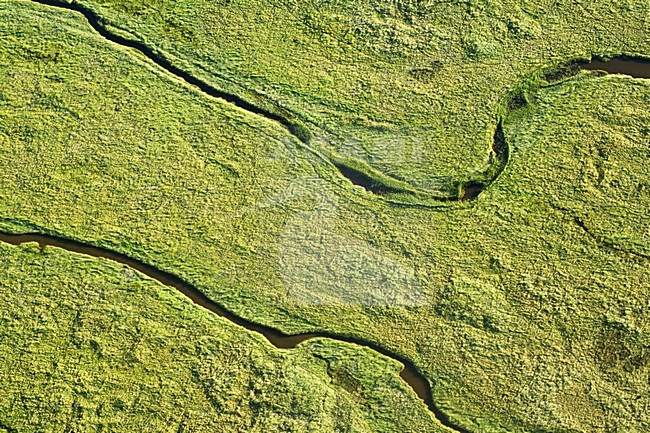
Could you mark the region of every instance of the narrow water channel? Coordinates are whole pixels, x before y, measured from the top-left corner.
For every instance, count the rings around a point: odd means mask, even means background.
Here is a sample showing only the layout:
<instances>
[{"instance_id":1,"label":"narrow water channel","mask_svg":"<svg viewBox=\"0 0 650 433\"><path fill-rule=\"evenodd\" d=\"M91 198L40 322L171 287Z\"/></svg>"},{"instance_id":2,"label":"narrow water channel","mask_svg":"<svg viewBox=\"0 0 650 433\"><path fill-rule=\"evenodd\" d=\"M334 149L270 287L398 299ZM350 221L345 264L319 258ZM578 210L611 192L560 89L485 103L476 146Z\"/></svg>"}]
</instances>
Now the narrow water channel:
<instances>
[{"instance_id":1,"label":"narrow water channel","mask_svg":"<svg viewBox=\"0 0 650 433\"><path fill-rule=\"evenodd\" d=\"M452 423L446 415L440 411L433 400L430 384L410 360L390 352L375 343L347 336L327 333L312 333L289 335L272 328L251 322L228 311L210 299L196 288L176 276L116 252L74 241L42 234L17 234L0 233L0 241L15 245L19 245L28 242L36 242L42 247L51 246L77 253L99 258L104 258L133 268L165 285L176 289L196 304L249 330L261 334L276 347L283 349L290 349L303 342L318 337L334 339L367 347L402 363L404 368L399 375L426 404L431 411L442 424L459 433L470 433L469 431ZM76 11L84 15L92 27L103 37L118 44L136 49L163 69L197 87L207 95L228 101L247 111L280 123L301 141L306 143L309 133L288 118L274 112L256 106L234 95L223 92L178 68L152 49L141 42L129 40L111 33L100 24L101 20L93 11L77 3L66 3L55 0L32 0L45 5ZM587 70L602 70L609 73L623 73L639 78L650 78L650 61L646 59L633 59L621 57L607 61L577 62L579 68ZM500 122L495 133L495 152L498 158L507 155L509 149L502 136ZM490 182L484 184L468 183L465 187L463 195L458 198L467 200L475 198ZM381 188L357 172L347 173L339 167L341 173L373 188Z\"/></svg>"},{"instance_id":2,"label":"narrow water channel","mask_svg":"<svg viewBox=\"0 0 650 433\"><path fill-rule=\"evenodd\" d=\"M280 349L291 349L304 342L316 338L327 338L367 347L402 363L405 367L400 371L400 376L426 404L440 422L461 433L469 433L469 431L450 423L448 417L437 408L432 398L431 388L428 382L411 361L392 353L375 343L343 335L338 335L324 332L320 333L287 334L275 329L249 321L228 311L208 297L195 287L176 276L119 253L102 248L54 236L34 233L26 234L13 234L0 232L0 241L16 246L30 242L37 243L41 248L50 247L56 247L71 252L86 255L91 257L107 259L127 266L134 269L166 286L173 287L196 304L227 320L248 330L263 335L271 344Z\"/></svg>"}]
</instances>

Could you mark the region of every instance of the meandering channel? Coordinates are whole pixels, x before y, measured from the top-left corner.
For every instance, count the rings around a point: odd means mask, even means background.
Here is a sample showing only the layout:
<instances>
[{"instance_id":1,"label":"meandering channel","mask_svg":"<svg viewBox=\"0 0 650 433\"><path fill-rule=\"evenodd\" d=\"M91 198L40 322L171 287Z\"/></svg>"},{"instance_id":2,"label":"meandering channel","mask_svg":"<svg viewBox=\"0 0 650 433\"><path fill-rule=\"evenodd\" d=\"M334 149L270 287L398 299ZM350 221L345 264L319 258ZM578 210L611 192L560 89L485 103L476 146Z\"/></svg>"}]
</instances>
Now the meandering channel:
<instances>
[{"instance_id":1,"label":"meandering channel","mask_svg":"<svg viewBox=\"0 0 650 433\"><path fill-rule=\"evenodd\" d=\"M320 332L290 335L269 327L249 321L232 313L210 299L198 289L177 276L117 252L65 238L38 233L14 234L0 232L0 241L15 245L19 245L29 242L37 242L41 248L52 246L71 252L110 260L130 267L165 285L176 289L196 304L248 330L262 335L275 346L282 349L294 348L298 344L314 338L329 338L367 347L402 363L404 367L399 375L425 403L441 424L460 433L471 433L462 427L455 424L435 405L430 384L411 361L389 351L375 343L344 335ZM31 0L44 5L71 10L82 14L94 30L107 40L136 50L163 69L197 88L207 95L229 102L240 108L278 123L304 144L309 144L310 132L302 125L285 114L278 108L276 112L257 106L235 95L224 92L180 69L155 50L140 42L110 32L103 24L103 20L92 10L75 2L67 3L55 0ZM498 166L492 178L484 181L470 181L464 184L458 197L444 197L437 200L444 201L474 199L500 175L507 163L510 151L504 136L500 119L495 128L493 147ZM650 78L650 60L621 57L609 61L577 62L571 63L576 69L601 70L612 73L623 73L639 78ZM374 180L363 173L339 164L332 164L344 177L378 195L393 191L376 184ZM322 156L307 146L313 152Z\"/></svg>"},{"instance_id":2,"label":"meandering channel","mask_svg":"<svg viewBox=\"0 0 650 433\"><path fill-rule=\"evenodd\" d=\"M105 20L91 9L73 0L66 2L62 0L30 0L43 5L65 9L82 14L94 30L102 37L116 44L137 50L148 59L171 74L196 87L206 95L223 100L251 113L278 123L302 143L305 148L328 163L353 184L358 185L380 197L387 193L412 194L413 191L386 184L379 179L341 163L336 163L309 146L311 134L307 127L295 119L286 111L276 105L273 111L256 105L236 95L222 91L176 66L161 53L137 40L130 39L110 31L104 24ZM458 195L452 195L444 197L431 195L423 191L418 191L423 195L440 202L473 200L495 180L500 176L508 162L509 148L503 137L501 126L502 119L499 119L495 128L493 149L496 159L496 169L492 168L486 170L492 175L486 179L468 181L460 186ZM623 73L638 78L650 78L650 60L622 56L606 60L599 59L573 62L567 66L573 66L573 73L577 73L580 69L593 70L603 70L610 73ZM412 203L390 200L386 201L408 207ZM412 204L417 207L423 204ZM396 184L402 183L396 180Z\"/></svg>"},{"instance_id":3,"label":"meandering channel","mask_svg":"<svg viewBox=\"0 0 650 433\"><path fill-rule=\"evenodd\" d=\"M50 247L56 247L67 251L92 257L106 259L129 267L159 282L164 285L175 289L188 298L194 303L227 320L248 330L262 335L274 346L281 349L291 349L304 342L316 338L327 338L354 344L369 348L383 355L396 360L405 365L399 375L424 402L437 419L444 425L460 433L470 433L469 431L452 423L449 419L436 405L432 398L431 387L428 381L411 361L389 351L375 343L348 336L322 332L318 332L298 334L286 334L276 329L249 321L227 310L217 303L213 301L195 287L177 276L120 253L77 241L39 233L15 234L0 232L0 241L17 246L27 243L37 243L41 248Z\"/></svg>"}]
</instances>

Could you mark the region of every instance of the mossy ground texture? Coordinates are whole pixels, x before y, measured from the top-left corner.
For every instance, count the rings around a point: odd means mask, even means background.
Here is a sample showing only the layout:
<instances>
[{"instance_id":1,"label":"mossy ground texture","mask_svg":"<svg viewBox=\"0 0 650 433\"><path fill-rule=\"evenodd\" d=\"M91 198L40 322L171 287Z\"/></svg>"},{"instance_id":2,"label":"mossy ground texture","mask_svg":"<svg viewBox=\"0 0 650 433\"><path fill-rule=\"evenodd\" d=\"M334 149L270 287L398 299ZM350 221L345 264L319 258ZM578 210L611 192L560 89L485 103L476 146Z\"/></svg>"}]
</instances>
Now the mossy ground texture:
<instances>
[{"instance_id":1,"label":"mossy ground texture","mask_svg":"<svg viewBox=\"0 0 650 433\"><path fill-rule=\"evenodd\" d=\"M3 273L0 281L2 309L2 354L0 365L3 392L0 401L0 430L27 432L56 431L126 431L323 432L425 431L432 420L426 410L415 403L408 387L397 377L399 365L371 352L327 340L316 340L290 351L278 351L262 338L194 306L171 289L139 275L126 267L49 248L41 251L34 245L11 247L1 245Z\"/></svg>"},{"instance_id":2,"label":"mossy ground texture","mask_svg":"<svg viewBox=\"0 0 650 433\"><path fill-rule=\"evenodd\" d=\"M499 178L475 201L442 203L436 208L394 206L351 184L336 169L277 124L201 94L132 51L110 43L92 31L80 14L14 0L0 3L0 231L51 233L120 252L182 277L238 316L288 332L321 331L371 341L415 363L432 383L435 403L456 424L471 432L641 432L650 430L650 184L647 167L650 145L650 83L646 80L584 72L548 87L538 78L546 67L597 52L648 53L648 2L571 4L472 2L327 3L328 7L205 2L89 2L117 32L129 31L203 79L264 104L282 106L315 131L314 144L321 152L356 159L419 188L435 189L438 181L463 178L483 168L504 94L520 87L527 102L502 120L511 160ZM365 348L320 339L287 352L275 349L260 338L194 307L168 288L108 262L54 250L0 246L0 348L0 430L15 431L311 431L446 431L397 376L398 364ZM451 30L459 18L465 18L470 30ZM409 139L423 148L415 158Z\"/></svg>"},{"instance_id":3,"label":"mossy ground texture","mask_svg":"<svg viewBox=\"0 0 650 433\"><path fill-rule=\"evenodd\" d=\"M517 0L394 0L308 0L197 0L181 2L170 0L74 0L99 14L108 29L132 39L142 41L173 63L221 89L301 122L312 134L311 146L324 154L379 175L435 195L453 194L453 186L489 169L491 138L497 114L509 94L535 75L573 59L586 59L593 55L642 54L650 50L649 30L650 4L642 0L593 1Z\"/></svg>"}]
</instances>

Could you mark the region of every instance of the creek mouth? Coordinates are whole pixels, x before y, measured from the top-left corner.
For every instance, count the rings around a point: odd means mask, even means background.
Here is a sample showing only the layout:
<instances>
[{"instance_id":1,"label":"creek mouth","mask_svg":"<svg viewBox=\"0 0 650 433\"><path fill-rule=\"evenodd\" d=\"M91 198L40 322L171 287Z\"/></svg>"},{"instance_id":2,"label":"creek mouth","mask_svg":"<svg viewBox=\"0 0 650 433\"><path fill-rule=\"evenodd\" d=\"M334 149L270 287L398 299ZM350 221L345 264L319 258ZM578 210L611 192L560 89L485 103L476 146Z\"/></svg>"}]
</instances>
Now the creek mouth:
<instances>
[{"instance_id":1,"label":"creek mouth","mask_svg":"<svg viewBox=\"0 0 650 433\"><path fill-rule=\"evenodd\" d=\"M415 393L426 405L440 423L460 433L471 433L467 430L454 424L435 404L432 397L431 387L428 381L419 371L413 362L401 356L394 354L375 343L349 336L323 332L319 332L296 334L286 334L276 329L247 320L229 311L208 297L197 288L175 275L156 268L141 261L111 250L56 236L36 233L15 234L0 232L0 241L9 244L17 246L27 243L37 243L41 249L48 247L56 247L72 253L80 254L95 258L106 259L126 266L137 271L162 284L175 289L195 304L248 330L262 335L273 345L279 349L293 349L299 344L317 338L326 338L353 344L371 349L404 365L399 376Z\"/></svg>"}]
</instances>

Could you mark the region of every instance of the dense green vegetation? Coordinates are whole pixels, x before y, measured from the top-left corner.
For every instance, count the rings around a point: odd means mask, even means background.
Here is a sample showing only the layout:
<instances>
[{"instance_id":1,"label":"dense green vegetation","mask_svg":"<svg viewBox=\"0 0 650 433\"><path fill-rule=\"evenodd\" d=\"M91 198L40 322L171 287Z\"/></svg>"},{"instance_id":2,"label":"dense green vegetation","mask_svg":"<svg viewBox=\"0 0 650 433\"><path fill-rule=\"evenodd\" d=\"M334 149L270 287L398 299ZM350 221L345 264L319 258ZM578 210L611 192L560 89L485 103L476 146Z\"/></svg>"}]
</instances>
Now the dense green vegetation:
<instances>
[{"instance_id":1,"label":"dense green vegetation","mask_svg":"<svg viewBox=\"0 0 650 433\"><path fill-rule=\"evenodd\" d=\"M290 351L277 351L266 340L194 306L175 291L119 265L50 248L40 251L34 244L18 248L0 244L0 310L0 384L0 431L12 432L99 431L146 432L178 431L193 432L353 432L436 431L426 408L397 376L399 365L370 351L327 340L315 340Z\"/></svg>"},{"instance_id":2,"label":"dense green vegetation","mask_svg":"<svg viewBox=\"0 0 650 433\"><path fill-rule=\"evenodd\" d=\"M287 113L306 124L313 134L312 147L358 166L365 164L389 176L406 181L417 188L443 195L452 193L454 183L477 175L488 167L495 116L509 93L543 70L576 58L588 58L595 54L648 53L650 49L648 34L650 3L640 0L557 1L553 0L307 0L196 0L180 2L172 0L73 0L95 10L114 31L145 42L178 65L218 87L273 110Z\"/></svg>"},{"instance_id":3,"label":"dense green vegetation","mask_svg":"<svg viewBox=\"0 0 650 433\"><path fill-rule=\"evenodd\" d=\"M290 332L321 330L368 339L414 361L434 385L434 400L453 421L475 432L532 431L647 431L649 424L650 325L649 321L650 189L646 168L650 136L649 81L584 73L544 89L542 81L530 81L526 105L510 114L503 127L512 151L511 162L497 182L473 202L443 204L437 210L392 206L353 186L278 125L208 97L174 79L131 51L105 42L78 15L19 1L0 2L0 231L53 233L117 250L182 277L231 310L247 318ZM250 335L258 358L238 364L242 375L262 376L258 386L268 386L271 403L276 384L262 380L267 363L280 372L296 356L309 366L308 381L326 392L327 372L307 347L282 355ZM177 321L162 305L150 329L165 329L210 321L228 340L246 333L187 305ZM415 419L424 407L392 380L376 397L407 401L393 414ZM373 416L376 404L346 402L350 422L381 418L386 432L402 421L389 411ZM153 375L186 384L197 355L181 371L162 365ZM476 122L484 132L463 134L483 147L495 116ZM108 268L93 276L97 290L119 287ZM36 272L22 290L40 291L59 271L42 280ZM443 162L440 169L449 175L472 160L464 157ZM30 278L15 259L16 274L1 277L4 286ZM496 91L474 108L495 112L498 99ZM322 342L334 357L352 348ZM128 305L116 291L103 307ZM449 152L465 153L470 148L450 140ZM30 388L36 396L52 394L46 385ZM643 13L643 5L627 1L629 13ZM70 262L65 254L51 252L47 260ZM378 357L364 351L359 362L370 364ZM293 423L297 418L279 408L275 413ZM47 329L64 339L70 337L53 324ZM151 297L168 293L151 282ZM300 380L282 385L299 394ZM364 371L356 380L372 380L371 371ZM427 156L422 161L430 165L444 160ZM101 382L102 370L87 370ZM430 416L428 430L441 429ZM323 419L322 431L337 431ZM308 401L297 412L311 414ZM60 300L77 301L71 291ZM345 395L335 383L329 392ZM4 247L2 259L15 253ZM633 21L624 31L635 32ZM396 112L407 112L396 103Z\"/></svg>"}]
</instances>

